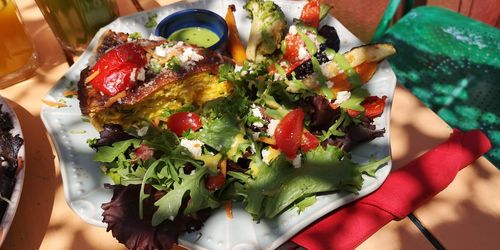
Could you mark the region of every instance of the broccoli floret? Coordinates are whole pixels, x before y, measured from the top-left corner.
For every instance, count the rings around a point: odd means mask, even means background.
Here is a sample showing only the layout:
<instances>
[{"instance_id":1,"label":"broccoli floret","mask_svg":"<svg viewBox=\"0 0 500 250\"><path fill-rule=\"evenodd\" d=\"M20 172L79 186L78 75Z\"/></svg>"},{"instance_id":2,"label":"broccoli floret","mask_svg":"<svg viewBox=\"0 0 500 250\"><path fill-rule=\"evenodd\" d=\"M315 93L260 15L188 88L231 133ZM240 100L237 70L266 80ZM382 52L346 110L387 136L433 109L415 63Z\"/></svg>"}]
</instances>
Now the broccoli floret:
<instances>
[{"instance_id":1,"label":"broccoli floret","mask_svg":"<svg viewBox=\"0 0 500 250\"><path fill-rule=\"evenodd\" d=\"M266 55L272 54L278 47L283 37L283 35L286 25L285 15L278 5L276 5L273 1L259 0L248 0L244 7L247 11L249 16L252 20L251 29L246 51L246 56L248 60L259 62L263 61Z\"/></svg>"}]
</instances>

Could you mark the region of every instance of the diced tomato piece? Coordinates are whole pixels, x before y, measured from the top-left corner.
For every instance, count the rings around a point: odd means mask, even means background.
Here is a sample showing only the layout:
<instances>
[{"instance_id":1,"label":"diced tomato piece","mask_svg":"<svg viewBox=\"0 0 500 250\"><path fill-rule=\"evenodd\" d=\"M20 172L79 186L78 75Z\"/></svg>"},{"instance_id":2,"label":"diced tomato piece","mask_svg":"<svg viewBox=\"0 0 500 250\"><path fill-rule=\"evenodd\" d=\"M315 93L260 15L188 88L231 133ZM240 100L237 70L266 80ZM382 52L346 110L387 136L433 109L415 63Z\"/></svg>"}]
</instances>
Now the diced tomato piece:
<instances>
[{"instance_id":1,"label":"diced tomato piece","mask_svg":"<svg viewBox=\"0 0 500 250\"><path fill-rule=\"evenodd\" d=\"M299 59L299 51L301 47L305 48L305 44L299 34L290 34L289 32L285 38L286 47L284 57L285 60L289 62L290 66L286 71L290 71L290 72L301 64L309 59L310 57Z\"/></svg>"},{"instance_id":2,"label":"diced tomato piece","mask_svg":"<svg viewBox=\"0 0 500 250\"><path fill-rule=\"evenodd\" d=\"M149 159L153 156L154 152L154 149L146 145L142 144L140 144L135 150L134 152L135 156L135 160L142 159L140 160L145 161Z\"/></svg>"},{"instance_id":3,"label":"diced tomato piece","mask_svg":"<svg viewBox=\"0 0 500 250\"><path fill-rule=\"evenodd\" d=\"M374 118L380 116L383 112L385 105L385 101L388 97L384 96L380 98L376 96L371 96L364 99L363 104L362 104L365 109L365 116L370 118Z\"/></svg>"},{"instance_id":4,"label":"diced tomato piece","mask_svg":"<svg viewBox=\"0 0 500 250\"><path fill-rule=\"evenodd\" d=\"M276 142L277 147L290 159L294 159L301 145L303 130L303 126L304 112L300 109L295 109L287 114L278 124L275 131L274 135Z\"/></svg>"},{"instance_id":5,"label":"diced tomato piece","mask_svg":"<svg viewBox=\"0 0 500 250\"><path fill-rule=\"evenodd\" d=\"M307 130L305 130L302 136L301 146L300 147L302 151L303 152L307 152L310 150L314 149L319 146L319 141L317 137L312 134Z\"/></svg>"},{"instance_id":6,"label":"diced tomato piece","mask_svg":"<svg viewBox=\"0 0 500 250\"><path fill-rule=\"evenodd\" d=\"M370 96L365 98L361 105L364 107L364 116L365 116L372 119L381 115L383 112L385 105L385 101L387 98L387 96L382 96L382 98L375 96ZM361 112L359 111L348 109L347 111L350 116L354 117L358 116Z\"/></svg>"},{"instance_id":7,"label":"diced tomato piece","mask_svg":"<svg viewBox=\"0 0 500 250\"><path fill-rule=\"evenodd\" d=\"M210 191L214 191L221 188L224 184L225 182L225 178L223 174L221 173L218 174L214 176L208 174L205 178L205 187Z\"/></svg>"},{"instance_id":8,"label":"diced tomato piece","mask_svg":"<svg viewBox=\"0 0 500 250\"><path fill-rule=\"evenodd\" d=\"M168 128L178 136L182 136L183 133L186 132L191 129L192 131L196 131L202 127L202 122L200 117L197 113L193 112L180 112L172 115L168 118L167 123Z\"/></svg>"},{"instance_id":9,"label":"diced tomato piece","mask_svg":"<svg viewBox=\"0 0 500 250\"><path fill-rule=\"evenodd\" d=\"M131 81L131 74L134 70L138 71L147 63L146 54L143 48L139 44L133 43L127 43L111 50L102 56L93 67L89 75L90 76L95 75L95 77L89 81L96 90L108 96L113 96L120 92L125 90L128 88L135 86L135 81Z\"/></svg>"},{"instance_id":10,"label":"diced tomato piece","mask_svg":"<svg viewBox=\"0 0 500 250\"><path fill-rule=\"evenodd\" d=\"M316 27L316 29L319 25L320 13L320 5L319 0L310 0L303 8L302 10L300 19L307 25L309 26Z\"/></svg>"}]
</instances>

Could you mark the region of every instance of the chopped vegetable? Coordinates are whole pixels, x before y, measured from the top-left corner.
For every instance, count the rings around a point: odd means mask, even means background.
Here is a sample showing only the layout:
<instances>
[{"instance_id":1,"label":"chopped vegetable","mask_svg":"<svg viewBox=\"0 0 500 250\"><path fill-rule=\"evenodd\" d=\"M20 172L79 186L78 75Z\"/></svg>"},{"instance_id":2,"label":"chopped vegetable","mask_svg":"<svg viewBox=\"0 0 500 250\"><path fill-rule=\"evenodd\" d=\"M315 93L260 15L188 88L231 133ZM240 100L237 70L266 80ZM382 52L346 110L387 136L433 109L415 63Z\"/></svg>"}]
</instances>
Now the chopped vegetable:
<instances>
[{"instance_id":1,"label":"chopped vegetable","mask_svg":"<svg viewBox=\"0 0 500 250\"><path fill-rule=\"evenodd\" d=\"M310 0L304 7L301 13L301 17L300 18L306 25L311 26L316 28L319 26L320 16L320 5L319 0Z\"/></svg>"},{"instance_id":2,"label":"chopped vegetable","mask_svg":"<svg viewBox=\"0 0 500 250\"><path fill-rule=\"evenodd\" d=\"M264 0L249 0L244 6L248 13L248 15L252 20L250 34L246 50L246 56L248 60L259 62L263 61L267 55L269 55L275 52L283 36L284 31L286 27L286 23L284 14L279 6L272 1Z\"/></svg>"},{"instance_id":3,"label":"chopped vegetable","mask_svg":"<svg viewBox=\"0 0 500 250\"><path fill-rule=\"evenodd\" d=\"M246 58L246 53L243 44L240 39L233 12L235 11L235 5L228 5L227 11L225 19L228 26L229 32L229 42L228 40L229 51L234 60L237 65L242 65Z\"/></svg>"}]
</instances>

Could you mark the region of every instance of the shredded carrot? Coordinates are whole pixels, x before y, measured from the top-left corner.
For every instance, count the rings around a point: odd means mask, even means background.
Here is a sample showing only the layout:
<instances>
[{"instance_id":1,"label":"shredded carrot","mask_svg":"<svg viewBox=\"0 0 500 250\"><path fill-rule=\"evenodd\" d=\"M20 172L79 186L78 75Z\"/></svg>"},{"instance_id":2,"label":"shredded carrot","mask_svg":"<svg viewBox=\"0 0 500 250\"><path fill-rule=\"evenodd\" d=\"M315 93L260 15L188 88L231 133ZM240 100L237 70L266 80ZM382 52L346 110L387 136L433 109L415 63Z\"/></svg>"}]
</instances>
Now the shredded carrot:
<instances>
[{"instance_id":1,"label":"shredded carrot","mask_svg":"<svg viewBox=\"0 0 500 250\"><path fill-rule=\"evenodd\" d=\"M274 138L266 137L260 137L259 136L258 141L263 142L270 145L276 145L276 142Z\"/></svg>"},{"instance_id":2,"label":"shredded carrot","mask_svg":"<svg viewBox=\"0 0 500 250\"><path fill-rule=\"evenodd\" d=\"M97 77L100 72L101 71L97 70L95 71L85 79L85 84L89 83L91 81L96 77Z\"/></svg>"},{"instance_id":3,"label":"shredded carrot","mask_svg":"<svg viewBox=\"0 0 500 250\"><path fill-rule=\"evenodd\" d=\"M226 176L227 172L227 163L226 159L224 159L220 162L219 166L220 170L224 177Z\"/></svg>"},{"instance_id":4,"label":"shredded carrot","mask_svg":"<svg viewBox=\"0 0 500 250\"><path fill-rule=\"evenodd\" d=\"M76 91L64 91L63 94L63 96L68 97L78 95L78 92Z\"/></svg>"},{"instance_id":5,"label":"shredded carrot","mask_svg":"<svg viewBox=\"0 0 500 250\"><path fill-rule=\"evenodd\" d=\"M67 105L63 103L50 101L45 99L42 99L42 102L51 107L62 108L62 107L66 107Z\"/></svg>"},{"instance_id":6,"label":"shredded carrot","mask_svg":"<svg viewBox=\"0 0 500 250\"><path fill-rule=\"evenodd\" d=\"M228 47L231 54L236 64L243 65L246 58L246 54L244 46L239 37L237 28L236 23L233 12L235 11L235 5L229 5L227 9L227 13L225 19L228 26L229 32L229 36Z\"/></svg>"},{"instance_id":7,"label":"shredded carrot","mask_svg":"<svg viewBox=\"0 0 500 250\"><path fill-rule=\"evenodd\" d=\"M228 200L224 202L225 206L226 214L227 218L231 219L233 218L232 207L232 201L230 200Z\"/></svg>"},{"instance_id":8,"label":"shredded carrot","mask_svg":"<svg viewBox=\"0 0 500 250\"><path fill-rule=\"evenodd\" d=\"M126 91L122 91L120 92L114 96L108 99L104 105L105 108L109 108L110 107L116 102L120 99L126 96Z\"/></svg>"},{"instance_id":9,"label":"shredded carrot","mask_svg":"<svg viewBox=\"0 0 500 250\"><path fill-rule=\"evenodd\" d=\"M154 58L158 60L159 60L161 59L162 58L157 55L156 54L151 48L144 48L144 50Z\"/></svg>"}]
</instances>

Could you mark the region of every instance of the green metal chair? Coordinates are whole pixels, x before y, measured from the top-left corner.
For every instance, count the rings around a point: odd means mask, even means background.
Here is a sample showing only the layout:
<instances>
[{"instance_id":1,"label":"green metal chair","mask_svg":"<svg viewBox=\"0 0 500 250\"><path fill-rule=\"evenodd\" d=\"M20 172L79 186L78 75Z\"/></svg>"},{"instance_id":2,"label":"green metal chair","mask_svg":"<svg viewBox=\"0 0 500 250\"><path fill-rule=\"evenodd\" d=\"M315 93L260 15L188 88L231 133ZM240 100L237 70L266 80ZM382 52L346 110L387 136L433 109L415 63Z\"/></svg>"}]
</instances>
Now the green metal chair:
<instances>
[{"instance_id":1,"label":"green metal chair","mask_svg":"<svg viewBox=\"0 0 500 250\"><path fill-rule=\"evenodd\" d=\"M398 78L399 82L407 88L452 127L464 130L481 129L487 134L493 145L492 150L485 156L500 170L500 30L443 8L426 6L413 9L407 8L403 17L391 27L388 28L401 0L391 0L387 9L374 35L373 42L388 42L394 44L398 52L396 56L391 57L389 61ZM413 1L407 1L406 6L412 6Z\"/></svg>"}]
</instances>

